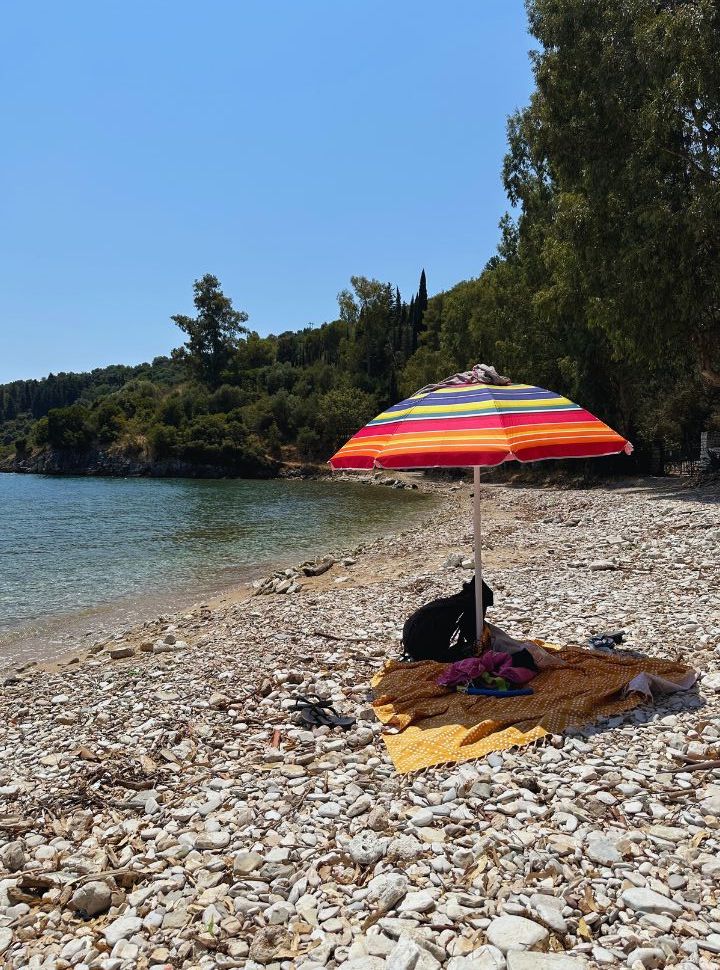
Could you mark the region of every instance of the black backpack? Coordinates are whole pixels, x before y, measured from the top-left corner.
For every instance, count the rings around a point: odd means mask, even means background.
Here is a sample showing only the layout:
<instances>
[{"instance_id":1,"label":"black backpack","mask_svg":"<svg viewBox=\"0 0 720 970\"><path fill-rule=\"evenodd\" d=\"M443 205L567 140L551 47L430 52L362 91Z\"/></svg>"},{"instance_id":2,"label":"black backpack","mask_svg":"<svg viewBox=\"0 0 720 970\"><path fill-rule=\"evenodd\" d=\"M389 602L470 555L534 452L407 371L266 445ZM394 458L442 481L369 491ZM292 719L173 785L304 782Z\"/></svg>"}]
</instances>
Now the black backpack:
<instances>
[{"instance_id":1,"label":"black backpack","mask_svg":"<svg viewBox=\"0 0 720 970\"><path fill-rule=\"evenodd\" d=\"M430 660L449 663L474 655L476 651L475 590L475 577L464 585L462 591L450 597L438 599L422 606L405 621L402 641L404 659L413 661ZM483 580L483 619L487 607L493 605L493 592Z\"/></svg>"}]
</instances>

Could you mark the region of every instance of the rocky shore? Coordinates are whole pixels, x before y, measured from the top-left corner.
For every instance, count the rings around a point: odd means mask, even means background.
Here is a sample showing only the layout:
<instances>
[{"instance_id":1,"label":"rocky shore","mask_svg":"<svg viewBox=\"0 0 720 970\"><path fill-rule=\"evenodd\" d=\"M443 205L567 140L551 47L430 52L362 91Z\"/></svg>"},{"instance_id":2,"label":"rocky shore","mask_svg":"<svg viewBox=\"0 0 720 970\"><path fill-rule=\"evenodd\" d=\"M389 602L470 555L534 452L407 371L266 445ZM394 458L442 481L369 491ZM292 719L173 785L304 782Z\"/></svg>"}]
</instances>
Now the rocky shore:
<instances>
[{"instance_id":1,"label":"rocky shore","mask_svg":"<svg viewBox=\"0 0 720 970\"><path fill-rule=\"evenodd\" d=\"M0 692L0 967L101 970L246 967L252 970L573 970L603 967L713 969L720 959L720 511L717 489L688 489L656 482L591 491L483 486L485 561L496 604L490 618L511 633L582 644L590 634L625 629L629 648L688 661L703 673L701 688L529 748L492 755L483 761L398 777L389 760L369 702L369 680L388 656L397 656L403 619L420 603L460 588L472 547L470 487L452 486L423 529L386 537L359 549L339 549L328 569L296 568L285 582L265 584L122 633L60 664L29 666L6 677ZM318 692L358 720L350 731L309 730L296 722L294 697Z\"/></svg>"},{"instance_id":2,"label":"rocky shore","mask_svg":"<svg viewBox=\"0 0 720 970\"><path fill-rule=\"evenodd\" d=\"M226 477L269 478L276 477L282 470L282 463L266 457L261 463L245 462L231 466L189 461L176 458L154 458L147 451L129 452L125 450L94 448L77 450L46 447L0 460L0 473L31 474L71 476L134 477L167 478L219 478Z\"/></svg>"}]
</instances>

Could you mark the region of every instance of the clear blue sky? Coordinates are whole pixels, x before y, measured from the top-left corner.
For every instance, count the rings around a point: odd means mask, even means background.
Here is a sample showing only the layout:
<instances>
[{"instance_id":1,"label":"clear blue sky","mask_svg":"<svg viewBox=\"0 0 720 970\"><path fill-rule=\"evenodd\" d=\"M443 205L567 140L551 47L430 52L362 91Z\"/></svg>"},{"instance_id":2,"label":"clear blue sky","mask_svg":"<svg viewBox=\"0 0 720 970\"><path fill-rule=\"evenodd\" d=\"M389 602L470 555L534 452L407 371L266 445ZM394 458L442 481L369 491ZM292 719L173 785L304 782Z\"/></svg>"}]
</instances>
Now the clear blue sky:
<instances>
[{"instance_id":1,"label":"clear blue sky","mask_svg":"<svg viewBox=\"0 0 720 970\"><path fill-rule=\"evenodd\" d=\"M192 0L69 0L10 0L4 5L0 38L1 129L0 182L0 381L150 359L183 342L169 315L192 310L192 281L211 271L260 333L279 332L335 318L337 293L354 273L396 282L409 299L424 265L431 294L478 273L498 242L497 222L507 206L500 179L507 114L526 103L532 86L523 0Z\"/></svg>"}]
</instances>

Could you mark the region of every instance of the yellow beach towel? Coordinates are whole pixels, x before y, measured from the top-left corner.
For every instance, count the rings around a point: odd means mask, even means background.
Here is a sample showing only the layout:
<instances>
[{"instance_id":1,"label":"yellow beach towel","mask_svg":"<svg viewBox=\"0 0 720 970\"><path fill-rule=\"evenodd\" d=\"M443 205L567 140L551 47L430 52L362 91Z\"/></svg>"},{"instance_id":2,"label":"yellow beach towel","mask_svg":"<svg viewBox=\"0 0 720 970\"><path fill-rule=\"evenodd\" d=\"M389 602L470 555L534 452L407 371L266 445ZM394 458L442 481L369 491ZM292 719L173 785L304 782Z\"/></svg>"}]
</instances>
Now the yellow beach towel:
<instances>
[{"instance_id":1,"label":"yellow beach towel","mask_svg":"<svg viewBox=\"0 0 720 970\"><path fill-rule=\"evenodd\" d=\"M384 740L398 772L408 772L443 763L459 763L482 757L492 752L530 743L550 734L558 734L568 727L585 725L600 717L618 714L632 709L643 701L643 693L624 693L636 677L643 674L662 678L685 690L694 680L691 669L674 661L602 653L570 647L553 654L544 653L547 666L529 683L534 692L532 696L501 698L465 695L438 686L436 680L447 665L428 661L409 663L390 662L372 681L375 694L374 709L381 722L400 731L396 734L386 734Z\"/></svg>"}]
</instances>

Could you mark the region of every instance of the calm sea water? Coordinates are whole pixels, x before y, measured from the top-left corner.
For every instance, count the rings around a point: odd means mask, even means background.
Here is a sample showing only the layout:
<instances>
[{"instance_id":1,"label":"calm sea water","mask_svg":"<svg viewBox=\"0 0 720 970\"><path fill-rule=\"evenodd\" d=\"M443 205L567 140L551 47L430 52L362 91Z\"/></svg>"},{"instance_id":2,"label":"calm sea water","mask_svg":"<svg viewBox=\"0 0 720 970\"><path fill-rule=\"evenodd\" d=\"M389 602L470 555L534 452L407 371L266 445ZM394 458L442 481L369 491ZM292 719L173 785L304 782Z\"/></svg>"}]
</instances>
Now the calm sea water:
<instances>
[{"instance_id":1,"label":"calm sea water","mask_svg":"<svg viewBox=\"0 0 720 970\"><path fill-rule=\"evenodd\" d=\"M20 643L58 647L83 625L96 632L118 620L138 619L144 611L189 602L261 573L275 563L289 564L330 549L347 549L363 537L373 536L412 524L427 508L428 497L417 493L343 482L218 480L210 481L27 476L0 474L0 667Z\"/></svg>"}]
</instances>

